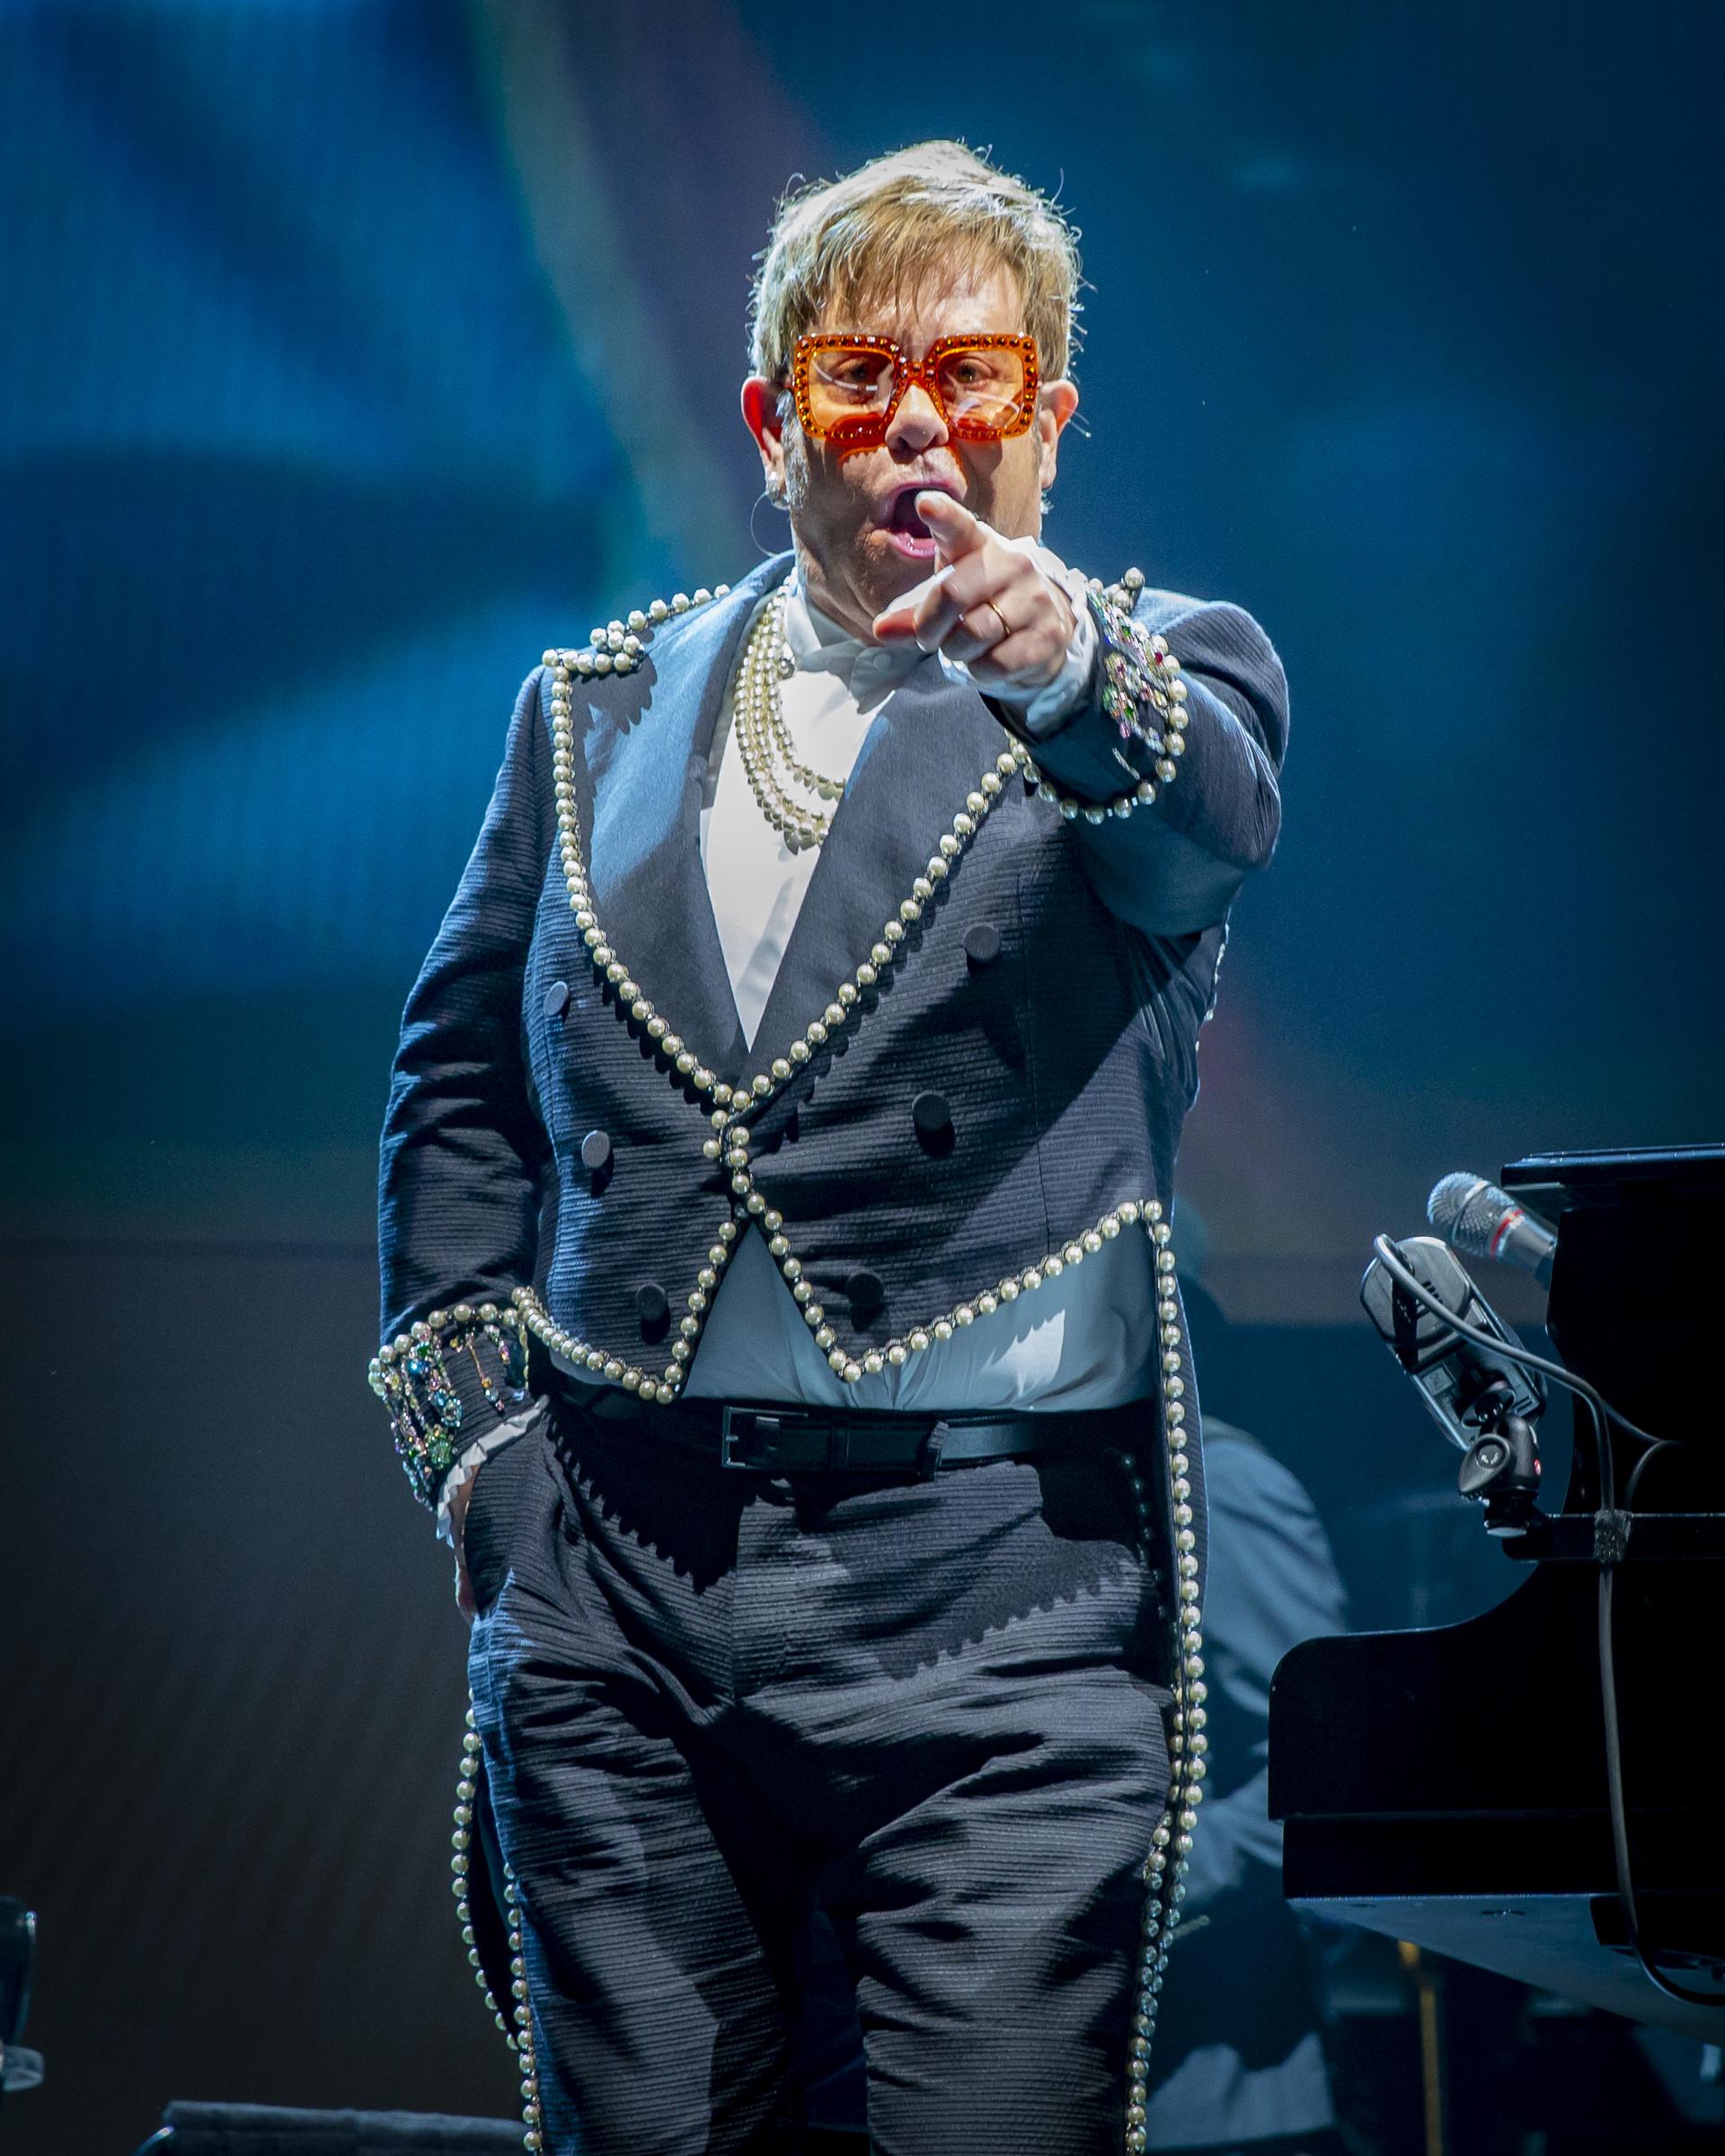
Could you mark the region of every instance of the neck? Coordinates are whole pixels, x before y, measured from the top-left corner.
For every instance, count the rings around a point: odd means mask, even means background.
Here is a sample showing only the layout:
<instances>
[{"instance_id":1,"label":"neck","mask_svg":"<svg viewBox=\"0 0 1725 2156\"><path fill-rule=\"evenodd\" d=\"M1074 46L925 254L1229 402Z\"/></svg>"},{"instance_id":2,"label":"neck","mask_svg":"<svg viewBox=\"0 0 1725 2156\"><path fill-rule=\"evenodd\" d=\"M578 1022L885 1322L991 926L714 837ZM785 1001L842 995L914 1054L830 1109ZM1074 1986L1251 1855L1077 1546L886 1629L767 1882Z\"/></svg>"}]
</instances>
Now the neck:
<instances>
[{"instance_id":1,"label":"neck","mask_svg":"<svg viewBox=\"0 0 1725 2156\"><path fill-rule=\"evenodd\" d=\"M855 596L828 579L823 568L793 529L793 543L803 594L808 603L851 635L870 646L878 642L872 633L873 613L864 612Z\"/></svg>"}]
</instances>

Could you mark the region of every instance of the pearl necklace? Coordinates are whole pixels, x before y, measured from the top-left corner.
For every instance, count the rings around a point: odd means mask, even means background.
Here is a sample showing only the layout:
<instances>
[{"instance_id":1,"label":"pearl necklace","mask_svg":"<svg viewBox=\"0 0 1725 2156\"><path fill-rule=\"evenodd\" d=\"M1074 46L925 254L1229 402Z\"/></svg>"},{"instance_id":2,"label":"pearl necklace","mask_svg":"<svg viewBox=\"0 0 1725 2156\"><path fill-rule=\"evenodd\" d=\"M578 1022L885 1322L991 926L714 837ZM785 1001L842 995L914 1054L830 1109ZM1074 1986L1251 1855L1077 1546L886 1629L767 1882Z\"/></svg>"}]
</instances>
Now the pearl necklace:
<instances>
[{"instance_id":1,"label":"pearl necklace","mask_svg":"<svg viewBox=\"0 0 1725 2156\"><path fill-rule=\"evenodd\" d=\"M793 853L821 844L836 812L792 798L788 781L818 801L836 803L845 795L845 782L819 773L798 757L785 724L781 682L796 669L784 636L784 597L781 591L770 597L748 641L738 678L733 722L748 782L761 813Z\"/></svg>"}]
</instances>

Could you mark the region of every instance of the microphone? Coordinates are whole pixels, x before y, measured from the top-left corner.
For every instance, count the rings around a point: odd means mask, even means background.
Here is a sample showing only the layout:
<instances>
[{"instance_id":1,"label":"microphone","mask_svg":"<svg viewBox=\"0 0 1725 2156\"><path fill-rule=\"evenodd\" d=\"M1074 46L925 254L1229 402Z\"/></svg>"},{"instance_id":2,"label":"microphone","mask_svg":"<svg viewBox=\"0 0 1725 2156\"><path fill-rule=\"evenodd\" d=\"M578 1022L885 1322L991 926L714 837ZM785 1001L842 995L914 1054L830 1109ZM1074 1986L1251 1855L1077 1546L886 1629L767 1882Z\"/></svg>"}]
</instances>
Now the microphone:
<instances>
[{"instance_id":1,"label":"microphone","mask_svg":"<svg viewBox=\"0 0 1725 2156\"><path fill-rule=\"evenodd\" d=\"M1426 1204L1428 1219L1447 1242L1464 1254L1515 1265L1533 1273L1542 1286L1549 1288L1557 1237L1544 1222L1528 1214L1512 1197L1483 1178L1463 1171L1446 1175L1433 1188Z\"/></svg>"},{"instance_id":2,"label":"microphone","mask_svg":"<svg viewBox=\"0 0 1725 2156\"><path fill-rule=\"evenodd\" d=\"M1376 1328L1420 1390L1426 1404L1451 1440L1464 1452L1472 1445L1482 1422L1499 1410L1516 1413L1531 1422L1541 1414L1545 1400L1540 1380L1509 1356L1499 1356L1459 1338L1440 1318L1422 1308L1397 1284L1380 1260L1374 1259L1361 1283L1360 1298ZM1449 1249L1433 1237L1409 1237L1391 1247L1415 1278L1455 1317L1513 1349L1521 1343L1491 1308Z\"/></svg>"},{"instance_id":3,"label":"microphone","mask_svg":"<svg viewBox=\"0 0 1725 2156\"><path fill-rule=\"evenodd\" d=\"M1464 1456L1457 1489L1483 1507L1487 1533L1499 1537L1526 1533L1533 1517L1541 1470L1535 1426L1546 1401L1540 1378L1517 1360L1517 1337L1492 1312L1449 1248L1433 1237L1410 1237L1398 1244L1380 1236L1376 1246L1432 1297L1438 1309L1428 1311L1395 1276L1385 1255L1376 1255L1361 1283L1360 1298L1375 1326L1419 1390L1427 1407ZM1464 1339L1446 1321L1449 1317L1486 1336L1495 1348Z\"/></svg>"}]
</instances>

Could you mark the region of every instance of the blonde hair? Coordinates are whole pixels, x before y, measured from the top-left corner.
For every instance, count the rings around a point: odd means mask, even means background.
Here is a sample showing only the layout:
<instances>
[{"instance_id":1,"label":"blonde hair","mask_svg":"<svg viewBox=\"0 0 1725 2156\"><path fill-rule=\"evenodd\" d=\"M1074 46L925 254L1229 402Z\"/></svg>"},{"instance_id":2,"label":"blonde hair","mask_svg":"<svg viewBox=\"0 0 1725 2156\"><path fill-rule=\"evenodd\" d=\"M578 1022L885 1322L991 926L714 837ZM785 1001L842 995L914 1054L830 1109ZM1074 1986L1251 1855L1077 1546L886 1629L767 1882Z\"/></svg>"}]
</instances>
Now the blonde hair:
<instances>
[{"instance_id":1,"label":"blonde hair","mask_svg":"<svg viewBox=\"0 0 1725 2156\"><path fill-rule=\"evenodd\" d=\"M811 329L832 298L848 306L885 296L913 296L938 267L946 275L998 263L1013 273L1022 299L1025 329L1035 338L1044 381L1066 376L1071 363L1080 280L1077 229L1053 202L1018 177L1002 172L960 142L937 138L883 155L836 181L809 183L783 198L752 287L749 319L752 369L775 380L788 374L795 338Z\"/></svg>"}]
</instances>

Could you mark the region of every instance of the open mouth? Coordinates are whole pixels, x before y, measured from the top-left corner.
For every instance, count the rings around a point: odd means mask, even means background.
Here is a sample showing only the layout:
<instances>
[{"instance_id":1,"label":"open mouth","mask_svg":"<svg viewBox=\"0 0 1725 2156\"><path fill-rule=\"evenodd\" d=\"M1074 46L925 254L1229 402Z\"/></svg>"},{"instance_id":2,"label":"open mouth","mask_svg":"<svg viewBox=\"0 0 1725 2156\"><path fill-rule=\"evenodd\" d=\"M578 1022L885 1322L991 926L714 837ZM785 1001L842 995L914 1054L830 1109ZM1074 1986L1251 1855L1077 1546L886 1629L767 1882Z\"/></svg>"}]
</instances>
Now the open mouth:
<instances>
[{"instance_id":1,"label":"open mouth","mask_svg":"<svg viewBox=\"0 0 1725 2156\"><path fill-rule=\"evenodd\" d=\"M928 526L916 510L917 490L904 490L896 496L891 505L887 527L893 532L916 539L930 539L932 535Z\"/></svg>"},{"instance_id":2,"label":"open mouth","mask_svg":"<svg viewBox=\"0 0 1725 2156\"><path fill-rule=\"evenodd\" d=\"M919 491L948 491L944 489L914 485L900 490L892 499L881 526L896 548L910 558L920 560L932 558L935 550L933 532L916 510L916 504Z\"/></svg>"}]
</instances>

